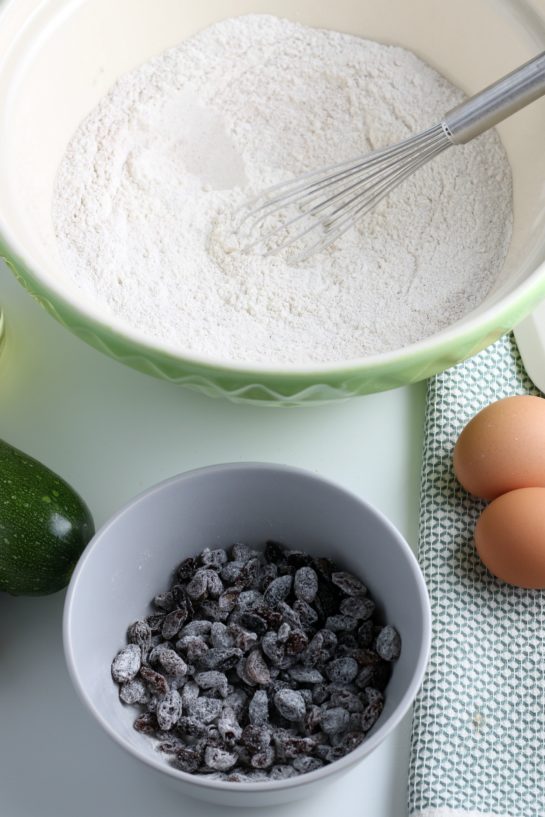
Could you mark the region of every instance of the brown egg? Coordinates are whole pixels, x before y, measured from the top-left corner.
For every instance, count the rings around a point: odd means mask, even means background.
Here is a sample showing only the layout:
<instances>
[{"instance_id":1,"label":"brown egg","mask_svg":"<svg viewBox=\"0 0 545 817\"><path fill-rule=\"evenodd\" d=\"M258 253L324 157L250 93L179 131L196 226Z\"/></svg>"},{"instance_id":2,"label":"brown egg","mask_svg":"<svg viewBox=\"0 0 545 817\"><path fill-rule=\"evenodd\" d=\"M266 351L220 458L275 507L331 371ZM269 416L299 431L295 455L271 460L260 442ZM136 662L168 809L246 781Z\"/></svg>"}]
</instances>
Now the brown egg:
<instances>
[{"instance_id":1,"label":"brown egg","mask_svg":"<svg viewBox=\"0 0 545 817\"><path fill-rule=\"evenodd\" d=\"M476 547L479 556L490 572L508 583L524 588L545 589L545 488L532 487L519 489L506 493L494 500L482 513L477 523L474 535Z\"/></svg>"},{"instance_id":2,"label":"brown egg","mask_svg":"<svg viewBox=\"0 0 545 817\"><path fill-rule=\"evenodd\" d=\"M506 492L523 487L545 487L545 399L533 396L513 396L495 402L480 411L465 427L459 437L454 450L454 470L459 481L468 492L486 499L493 499Z\"/></svg>"}]
</instances>

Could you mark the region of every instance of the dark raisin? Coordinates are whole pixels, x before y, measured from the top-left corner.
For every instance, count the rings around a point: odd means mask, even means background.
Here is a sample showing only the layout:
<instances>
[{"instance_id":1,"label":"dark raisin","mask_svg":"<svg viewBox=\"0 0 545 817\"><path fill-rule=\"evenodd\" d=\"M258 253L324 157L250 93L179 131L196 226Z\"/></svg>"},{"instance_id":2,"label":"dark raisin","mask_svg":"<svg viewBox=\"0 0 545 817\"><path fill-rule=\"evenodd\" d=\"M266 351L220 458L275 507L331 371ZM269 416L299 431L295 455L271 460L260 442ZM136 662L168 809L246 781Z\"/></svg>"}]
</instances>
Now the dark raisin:
<instances>
[{"instance_id":1,"label":"dark raisin","mask_svg":"<svg viewBox=\"0 0 545 817\"><path fill-rule=\"evenodd\" d=\"M208 730L207 725L196 717L192 716L182 716L177 723L177 731L188 737L200 739L208 735Z\"/></svg>"},{"instance_id":2,"label":"dark raisin","mask_svg":"<svg viewBox=\"0 0 545 817\"><path fill-rule=\"evenodd\" d=\"M156 746L157 751L166 754L173 755L180 749L184 746L183 742L179 739L174 737L164 740Z\"/></svg>"},{"instance_id":3,"label":"dark raisin","mask_svg":"<svg viewBox=\"0 0 545 817\"><path fill-rule=\"evenodd\" d=\"M318 601L320 605L320 614L327 618L338 613L341 596L340 592L334 584L320 577L318 585L318 590L314 605L317 608Z\"/></svg>"},{"instance_id":4,"label":"dark raisin","mask_svg":"<svg viewBox=\"0 0 545 817\"><path fill-rule=\"evenodd\" d=\"M199 665L204 669L220 669L224 671L230 669L236 665L242 655L242 651L235 647L231 648L212 648L199 659Z\"/></svg>"},{"instance_id":5,"label":"dark raisin","mask_svg":"<svg viewBox=\"0 0 545 817\"><path fill-rule=\"evenodd\" d=\"M297 629L302 629L301 621L297 613L286 603L286 602L282 601L278 603L276 610L282 615L282 621L288 623L292 628Z\"/></svg>"},{"instance_id":6,"label":"dark raisin","mask_svg":"<svg viewBox=\"0 0 545 817\"><path fill-rule=\"evenodd\" d=\"M188 746L184 746L177 751L173 760L172 765L184 772L192 774L198 771L202 763L202 752L197 748Z\"/></svg>"},{"instance_id":7,"label":"dark raisin","mask_svg":"<svg viewBox=\"0 0 545 817\"><path fill-rule=\"evenodd\" d=\"M372 620L367 620L362 623L357 632L357 637L358 643L361 647L365 648L370 646L373 640L374 634L374 626Z\"/></svg>"},{"instance_id":8,"label":"dark raisin","mask_svg":"<svg viewBox=\"0 0 545 817\"><path fill-rule=\"evenodd\" d=\"M357 626L357 620L351 616L339 614L328 616L326 620L326 628L334 632L351 632L355 630Z\"/></svg>"},{"instance_id":9,"label":"dark raisin","mask_svg":"<svg viewBox=\"0 0 545 817\"><path fill-rule=\"evenodd\" d=\"M269 631L263 637L261 646L265 654L274 665L280 665L285 657L285 652L284 645L279 642L277 634Z\"/></svg>"},{"instance_id":10,"label":"dark raisin","mask_svg":"<svg viewBox=\"0 0 545 817\"><path fill-rule=\"evenodd\" d=\"M298 666L288 669L289 677L298 683L312 685L322 683L324 679L321 673L317 669Z\"/></svg>"},{"instance_id":11,"label":"dark raisin","mask_svg":"<svg viewBox=\"0 0 545 817\"><path fill-rule=\"evenodd\" d=\"M297 568L295 569L312 565L313 561L313 557L309 554L299 550L287 550L285 553L285 557L288 564Z\"/></svg>"},{"instance_id":12,"label":"dark raisin","mask_svg":"<svg viewBox=\"0 0 545 817\"><path fill-rule=\"evenodd\" d=\"M240 616L240 624L250 631L255 632L258 636L262 636L268 631L267 622L260 616L253 612L243 612Z\"/></svg>"},{"instance_id":13,"label":"dark raisin","mask_svg":"<svg viewBox=\"0 0 545 817\"><path fill-rule=\"evenodd\" d=\"M266 542L264 554L267 561L273 563L278 564L285 561L285 557L284 548L280 543L270 540Z\"/></svg>"},{"instance_id":14,"label":"dark raisin","mask_svg":"<svg viewBox=\"0 0 545 817\"><path fill-rule=\"evenodd\" d=\"M323 641L323 649L327 652L330 657L333 657L338 645L338 640L336 634L332 631L326 628L319 631L321 633Z\"/></svg>"},{"instance_id":15,"label":"dark raisin","mask_svg":"<svg viewBox=\"0 0 545 817\"><path fill-rule=\"evenodd\" d=\"M254 589L246 590L239 592L237 603L240 610L243 611L251 611L263 602L263 595L258 591Z\"/></svg>"},{"instance_id":16,"label":"dark raisin","mask_svg":"<svg viewBox=\"0 0 545 817\"><path fill-rule=\"evenodd\" d=\"M191 712L192 716L199 721L205 724L210 724L219 716L222 710L222 703L219 699L200 696L193 704Z\"/></svg>"},{"instance_id":17,"label":"dark raisin","mask_svg":"<svg viewBox=\"0 0 545 817\"><path fill-rule=\"evenodd\" d=\"M242 728L238 722L234 710L230 707L225 707L218 721L218 731L224 742L231 747L241 738Z\"/></svg>"},{"instance_id":18,"label":"dark raisin","mask_svg":"<svg viewBox=\"0 0 545 817\"><path fill-rule=\"evenodd\" d=\"M268 776L270 780L284 780L296 776L297 772L291 765L279 764L272 767Z\"/></svg>"},{"instance_id":19,"label":"dark raisin","mask_svg":"<svg viewBox=\"0 0 545 817\"><path fill-rule=\"evenodd\" d=\"M272 746L268 746L267 748L254 754L251 758L251 766L257 769L267 769L272 766L275 760L275 751Z\"/></svg>"},{"instance_id":20,"label":"dark raisin","mask_svg":"<svg viewBox=\"0 0 545 817\"><path fill-rule=\"evenodd\" d=\"M228 620L229 612L221 608L218 601L210 599L202 600L199 605L198 612L199 616L209 618L212 622Z\"/></svg>"},{"instance_id":21,"label":"dark raisin","mask_svg":"<svg viewBox=\"0 0 545 817\"><path fill-rule=\"evenodd\" d=\"M248 679L251 684L261 685L265 685L269 684L271 679L269 669L260 650L256 649L251 652L246 659L244 670L245 677Z\"/></svg>"},{"instance_id":22,"label":"dark raisin","mask_svg":"<svg viewBox=\"0 0 545 817\"><path fill-rule=\"evenodd\" d=\"M318 577L314 569L308 566L298 568L294 576L294 591L296 598L310 605L314 600L318 591Z\"/></svg>"},{"instance_id":23,"label":"dark raisin","mask_svg":"<svg viewBox=\"0 0 545 817\"><path fill-rule=\"evenodd\" d=\"M254 694L249 704L248 713L251 724L259 726L268 723L269 717L269 705L267 693L263 690L257 690Z\"/></svg>"},{"instance_id":24,"label":"dark raisin","mask_svg":"<svg viewBox=\"0 0 545 817\"><path fill-rule=\"evenodd\" d=\"M212 569L205 569L207 584L207 593L212 599L216 599L224 592L224 586L220 577L216 571Z\"/></svg>"},{"instance_id":25,"label":"dark raisin","mask_svg":"<svg viewBox=\"0 0 545 817\"><path fill-rule=\"evenodd\" d=\"M285 601L290 594L293 582L293 578L289 575L284 575L275 579L269 584L264 593L264 601L266 605L274 608L278 606L281 602Z\"/></svg>"},{"instance_id":26,"label":"dark raisin","mask_svg":"<svg viewBox=\"0 0 545 817\"><path fill-rule=\"evenodd\" d=\"M226 625L221 622L214 622L210 632L210 640L212 647L219 648L230 648L234 646L234 639L232 635L229 631Z\"/></svg>"},{"instance_id":27,"label":"dark raisin","mask_svg":"<svg viewBox=\"0 0 545 817\"><path fill-rule=\"evenodd\" d=\"M394 661L399 657L401 650L401 639L396 629L390 625L386 625L380 631L376 639L375 647L378 654L384 660L389 662Z\"/></svg>"},{"instance_id":28,"label":"dark raisin","mask_svg":"<svg viewBox=\"0 0 545 817\"><path fill-rule=\"evenodd\" d=\"M137 620L128 628L127 635L127 640L131 643L138 645L140 648L143 655L150 649L152 632L149 624L145 621L141 620Z\"/></svg>"},{"instance_id":29,"label":"dark raisin","mask_svg":"<svg viewBox=\"0 0 545 817\"><path fill-rule=\"evenodd\" d=\"M188 661L192 663L199 660L204 654L208 652L209 648L203 637L187 635L184 636L176 642L176 650L185 652Z\"/></svg>"},{"instance_id":30,"label":"dark raisin","mask_svg":"<svg viewBox=\"0 0 545 817\"><path fill-rule=\"evenodd\" d=\"M340 689L335 689L331 692L330 701L332 707L341 707L345 709L350 713L358 713L363 711L363 705L361 697L347 689L342 688Z\"/></svg>"},{"instance_id":31,"label":"dark raisin","mask_svg":"<svg viewBox=\"0 0 545 817\"><path fill-rule=\"evenodd\" d=\"M167 591L162 593L157 594L154 599L154 605L158 608L167 612L173 609L175 605L175 601L173 593L171 591Z\"/></svg>"},{"instance_id":32,"label":"dark raisin","mask_svg":"<svg viewBox=\"0 0 545 817\"><path fill-rule=\"evenodd\" d=\"M118 683L124 683L133 679L138 673L141 667L141 648L136 644L130 644L118 651L113 661L111 667L111 673L114 680Z\"/></svg>"},{"instance_id":33,"label":"dark raisin","mask_svg":"<svg viewBox=\"0 0 545 817\"><path fill-rule=\"evenodd\" d=\"M332 660L326 665L326 673L330 681L335 684L345 685L350 683L355 680L359 670L357 662L352 658L347 656Z\"/></svg>"},{"instance_id":34,"label":"dark raisin","mask_svg":"<svg viewBox=\"0 0 545 817\"><path fill-rule=\"evenodd\" d=\"M243 543L234 543L231 548L231 558L235 561L246 562L255 555L254 551L247 545Z\"/></svg>"},{"instance_id":35,"label":"dark raisin","mask_svg":"<svg viewBox=\"0 0 545 817\"><path fill-rule=\"evenodd\" d=\"M159 702L156 711L156 715L158 724L161 729L167 731L171 729L177 722L181 716L182 708L182 702L179 693L175 690L170 690Z\"/></svg>"},{"instance_id":36,"label":"dark raisin","mask_svg":"<svg viewBox=\"0 0 545 817\"><path fill-rule=\"evenodd\" d=\"M321 631L314 635L307 648L303 659L306 666L313 667L322 663L322 657L329 657L325 655L324 646L324 637Z\"/></svg>"},{"instance_id":37,"label":"dark raisin","mask_svg":"<svg viewBox=\"0 0 545 817\"><path fill-rule=\"evenodd\" d=\"M259 591L264 592L268 585L277 577L278 573L278 569L276 564L272 563L267 563L260 568L258 583L259 581Z\"/></svg>"},{"instance_id":38,"label":"dark raisin","mask_svg":"<svg viewBox=\"0 0 545 817\"><path fill-rule=\"evenodd\" d=\"M180 581L185 582L192 578L197 568L196 561L193 557L188 557L181 562L176 571L176 575Z\"/></svg>"},{"instance_id":39,"label":"dark raisin","mask_svg":"<svg viewBox=\"0 0 545 817\"><path fill-rule=\"evenodd\" d=\"M293 609L300 619L303 629L307 630L312 628L318 622L318 615L311 605L301 600L296 600L293 605Z\"/></svg>"},{"instance_id":40,"label":"dark raisin","mask_svg":"<svg viewBox=\"0 0 545 817\"><path fill-rule=\"evenodd\" d=\"M170 642L165 642L161 641L152 648L148 656L148 664L157 664L160 654L166 650L171 649L171 645Z\"/></svg>"},{"instance_id":41,"label":"dark raisin","mask_svg":"<svg viewBox=\"0 0 545 817\"><path fill-rule=\"evenodd\" d=\"M350 654L350 651L359 649L359 645L356 636L351 632L345 631L341 631L336 633L338 641L338 648L339 652L343 647L343 652L340 654L346 655Z\"/></svg>"},{"instance_id":42,"label":"dark raisin","mask_svg":"<svg viewBox=\"0 0 545 817\"><path fill-rule=\"evenodd\" d=\"M375 666L371 665L363 667L356 678L355 683L358 688L363 689L370 685L373 682L375 673Z\"/></svg>"},{"instance_id":43,"label":"dark raisin","mask_svg":"<svg viewBox=\"0 0 545 817\"><path fill-rule=\"evenodd\" d=\"M148 625L152 634L159 633L161 632L162 627L165 616L164 614L154 614L147 617L146 622Z\"/></svg>"},{"instance_id":44,"label":"dark raisin","mask_svg":"<svg viewBox=\"0 0 545 817\"><path fill-rule=\"evenodd\" d=\"M200 554L200 562L204 566L219 570L228 560L228 556L226 550L220 548L212 550L206 547Z\"/></svg>"},{"instance_id":45,"label":"dark raisin","mask_svg":"<svg viewBox=\"0 0 545 817\"><path fill-rule=\"evenodd\" d=\"M360 745L364 738L364 734L358 730L359 731L351 731L343 735L343 743L344 755L352 751Z\"/></svg>"},{"instance_id":46,"label":"dark raisin","mask_svg":"<svg viewBox=\"0 0 545 817\"><path fill-rule=\"evenodd\" d=\"M186 590L184 585L180 584L177 584L173 586L171 591L173 595L175 602L176 606L181 609L185 609L188 614L193 612L192 608L191 601L187 595Z\"/></svg>"},{"instance_id":47,"label":"dark raisin","mask_svg":"<svg viewBox=\"0 0 545 817\"><path fill-rule=\"evenodd\" d=\"M253 612L265 620L269 628L274 630L278 630L283 621L282 613L265 605L260 605L253 610Z\"/></svg>"},{"instance_id":48,"label":"dark raisin","mask_svg":"<svg viewBox=\"0 0 545 817\"><path fill-rule=\"evenodd\" d=\"M300 693L294 690L288 689L281 689L274 696L274 705L282 717L289 721L296 721L300 720L304 717L306 709L305 702Z\"/></svg>"},{"instance_id":49,"label":"dark raisin","mask_svg":"<svg viewBox=\"0 0 545 817\"><path fill-rule=\"evenodd\" d=\"M207 767L215 770L224 771L232 768L236 763L238 758L236 753L227 751L218 747L208 745L205 750L204 755L204 760Z\"/></svg>"},{"instance_id":50,"label":"dark raisin","mask_svg":"<svg viewBox=\"0 0 545 817\"><path fill-rule=\"evenodd\" d=\"M361 621L364 621L368 619L373 615L375 609L375 605L371 598L359 596L352 596L343 599L340 605L340 612L345 615L351 616Z\"/></svg>"},{"instance_id":51,"label":"dark raisin","mask_svg":"<svg viewBox=\"0 0 545 817\"><path fill-rule=\"evenodd\" d=\"M279 628L277 634L278 641L282 644L285 644L288 639L289 635L290 635L291 629L290 625L285 621Z\"/></svg>"},{"instance_id":52,"label":"dark raisin","mask_svg":"<svg viewBox=\"0 0 545 817\"><path fill-rule=\"evenodd\" d=\"M384 702L384 697L381 691L375 688L371 687L364 688L363 697L366 704L379 702L383 704Z\"/></svg>"},{"instance_id":53,"label":"dark raisin","mask_svg":"<svg viewBox=\"0 0 545 817\"><path fill-rule=\"evenodd\" d=\"M278 729L273 734L273 740L279 759L293 759L297 757L313 754L317 745L315 738L311 737L299 737L291 735L287 730Z\"/></svg>"},{"instance_id":54,"label":"dark raisin","mask_svg":"<svg viewBox=\"0 0 545 817\"><path fill-rule=\"evenodd\" d=\"M239 625L231 624L228 627L228 631L233 639L233 643L235 647L239 648L242 652L246 652L257 644L258 638L257 634L249 631Z\"/></svg>"},{"instance_id":55,"label":"dark raisin","mask_svg":"<svg viewBox=\"0 0 545 817\"><path fill-rule=\"evenodd\" d=\"M140 715L133 723L134 729L139 732L152 735L157 731L158 726L155 714L147 712Z\"/></svg>"},{"instance_id":56,"label":"dark raisin","mask_svg":"<svg viewBox=\"0 0 545 817\"><path fill-rule=\"evenodd\" d=\"M307 711L304 720L304 726L305 732L309 735L317 732L321 726L321 710L319 706L315 705L311 703L307 707ZM311 694L309 690L304 690Z\"/></svg>"},{"instance_id":57,"label":"dark raisin","mask_svg":"<svg viewBox=\"0 0 545 817\"><path fill-rule=\"evenodd\" d=\"M253 753L262 751L270 745L271 739L271 731L269 727L265 725L248 724L243 730L241 736L241 743Z\"/></svg>"},{"instance_id":58,"label":"dark raisin","mask_svg":"<svg viewBox=\"0 0 545 817\"><path fill-rule=\"evenodd\" d=\"M248 701L248 695L241 689L236 689L228 695L224 702L224 705L230 707L239 719L244 716L244 715Z\"/></svg>"},{"instance_id":59,"label":"dark raisin","mask_svg":"<svg viewBox=\"0 0 545 817\"><path fill-rule=\"evenodd\" d=\"M218 606L221 611L230 612L235 609L238 601L239 593L237 589L233 588L229 588L222 593L218 600Z\"/></svg>"},{"instance_id":60,"label":"dark raisin","mask_svg":"<svg viewBox=\"0 0 545 817\"><path fill-rule=\"evenodd\" d=\"M329 580L333 572L337 571L337 566L335 562L328 558L324 557L320 557L313 560L313 566L318 574L324 578Z\"/></svg>"},{"instance_id":61,"label":"dark raisin","mask_svg":"<svg viewBox=\"0 0 545 817\"><path fill-rule=\"evenodd\" d=\"M390 680L391 674L391 664L382 660L376 665L372 680L372 686L383 691Z\"/></svg>"},{"instance_id":62,"label":"dark raisin","mask_svg":"<svg viewBox=\"0 0 545 817\"><path fill-rule=\"evenodd\" d=\"M187 619L187 609L176 609L167 614L164 620L162 630L162 636L167 640L173 638L179 631Z\"/></svg>"},{"instance_id":63,"label":"dark raisin","mask_svg":"<svg viewBox=\"0 0 545 817\"><path fill-rule=\"evenodd\" d=\"M224 697L228 694L228 681L225 674L216 670L210 670L200 673L196 673L194 677L196 682L201 689L217 691Z\"/></svg>"},{"instance_id":64,"label":"dark raisin","mask_svg":"<svg viewBox=\"0 0 545 817\"><path fill-rule=\"evenodd\" d=\"M140 675L151 691L159 695L165 695L168 691L168 684L164 676L149 667L143 666L140 669Z\"/></svg>"},{"instance_id":65,"label":"dark raisin","mask_svg":"<svg viewBox=\"0 0 545 817\"><path fill-rule=\"evenodd\" d=\"M383 700L375 697L365 708L361 716L361 728L363 732L369 731L375 723L383 710Z\"/></svg>"},{"instance_id":66,"label":"dark raisin","mask_svg":"<svg viewBox=\"0 0 545 817\"><path fill-rule=\"evenodd\" d=\"M136 678L122 684L119 691L119 696L122 701L127 704L132 705L136 703L144 703L148 700L149 696L142 681Z\"/></svg>"},{"instance_id":67,"label":"dark raisin","mask_svg":"<svg viewBox=\"0 0 545 817\"><path fill-rule=\"evenodd\" d=\"M315 770L323 766L323 761L318 758L305 756L301 756L294 759L292 764L294 769L300 773L307 773Z\"/></svg>"},{"instance_id":68,"label":"dark raisin","mask_svg":"<svg viewBox=\"0 0 545 817\"><path fill-rule=\"evenodd\" d=\"M324 703L328 698L330 693L328 686L322 683L317 683L314 687L312 691L313 695L313 700L315 704L320 705Z\"/></svg>"},{"instance_id":69,"label":"dark raisin","mask_svg":"<svg viewBox=\"0 0 545 817\"><path fill-rule=\"evenodd\" d=\"M189 711L194 701L198 698L200 690L198 685L193 681L187 681L184 685L181 692L182 704L183 710Z\"/></svg>"},{"instance_id":70,"label":"dark raisin","mask_svg":"<svg viewBox=\"0 0 545 817\"><path fill-rule=\"evenodd\" d=\"M223 581L229 584L235 583L237 579L243 566L243 562L239 561L232 561L234 562L229 562L222 567L220 571L220 575Z\"/></svg>"},{"instance_id":71,"label":"dark raisin","mask_svg":"<svg viewBox=\"0 0 545 817\"><path fill-rule=\"evenodd\" d=\"M160 652L158 656L157 662L163 671L168 675L175 677L184 677L187 673L188 667L185 661L172 649L167 649Z\"/></svg>"},{"instance_id":72,"label":"dark raisin","mask_svg":"<svg viewBox=\"0 0 545 817\"><path fill-rule=\"evenodd\" d=\"M184 626L180 632L180 636L202 636L209 633L212 625L210 621L195 619Z\"/></svg>"},{"instance_id":73,"label":"dark raisin","mask_svg":"<svg viewBox=\"0 0 545 817\"><path fill-rule=\"evenodd\" d=\"M332 573L331 580L346 596L355 596L366 595L367 589L363 583L356 577L353 574L343 571Z\"/></svg>"},{"instance_id":74,"label":"dark raisin","mask_svg":"<svg viewBox=\"0 0 545 817\"><path fill-rule=\"evenodd\" d=\"M189 597L194 601L200 601L206 597L208 585L207 577L203 571L200 568L194 575L190 582L187 585L186 590Z\"/></svg>"},{"instance_id":75,"label":"dark raisin","mask_svg":"<svg viewBox=\"0 0 545 817\"><path fill-rule=\"evenodd\" d=\"M333 707L335 708L328 709L321 713L320 722L322 731L327 734L334 734L342 732L348 728L349 722L349 714L347 710L341 707Z\"/></svg>"},{"instance_id":76,"label":"dark raisin","mask_svg":"<svg viewBox=\"0 0 545 817\"><path fill-rule=\"evenodd\" d=\"M287 655L297 655L304 651L308 645L308 639L304 632L296 629L291 631L286 642L286 651Z\"/></svg>"},{"instance_id":77,"label":"dark raisin","mask_svg":"<svg viewBox=\"0 0 545 817\"><path fill-rule=\"evenodd\" d=\"M235 584L239 587L250 589L255 588L258 582L260 567L260 561L256 558L251 558L245 563L238 576Z\"/></svg>"}]
</instances>

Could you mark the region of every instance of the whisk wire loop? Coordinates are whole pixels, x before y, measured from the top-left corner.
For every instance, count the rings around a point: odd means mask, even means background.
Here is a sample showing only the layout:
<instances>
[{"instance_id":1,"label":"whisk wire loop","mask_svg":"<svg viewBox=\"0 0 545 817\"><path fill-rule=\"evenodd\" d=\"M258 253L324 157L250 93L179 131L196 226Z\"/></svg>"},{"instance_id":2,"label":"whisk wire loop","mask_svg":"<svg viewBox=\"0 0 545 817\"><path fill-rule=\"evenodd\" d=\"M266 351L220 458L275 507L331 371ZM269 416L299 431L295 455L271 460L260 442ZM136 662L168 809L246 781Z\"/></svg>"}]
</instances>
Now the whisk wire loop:
<instances>
[{"instance_id":1,"label":"whisk wire loop","mask_svg":"<svg viewBox=\"0 0 545 817\"><path fill-rule=\"evenodd\" d=\"M273 255L293 245L298 245L314 231L318 233L318 239L307 246L303 245L300 252L294 260L299 261L326 247L338 238L360 218L420 167L452 144L443 126L439 124L396 145L374 151L365 156L333 165L275 185L248 202L242 209L238 230L240 236L244 236L244 250L248 252L260 247L265 255Z\"/></svg>"},{"instance_id":2,"label":"whisk wire loop","mask_svg":"<svg viewBox=\"0 0 545 817\"><path fill-rule=\"evenodd\" d=\"M438 124L395 145L374 151L367 155L309 172L300 177L277 184L250 200L239 212L241 216L237 231L246 251L260 247L267 256L301 243L308 236L316 232L319 236L314 242L303 246L294 261L303 260L315 252L324 249L351 228L356 221L372 209L417 170L452 145L465 144L545 94L545 52L542 52L483 90L446 112Z\"/></svg>"}]
</instances>

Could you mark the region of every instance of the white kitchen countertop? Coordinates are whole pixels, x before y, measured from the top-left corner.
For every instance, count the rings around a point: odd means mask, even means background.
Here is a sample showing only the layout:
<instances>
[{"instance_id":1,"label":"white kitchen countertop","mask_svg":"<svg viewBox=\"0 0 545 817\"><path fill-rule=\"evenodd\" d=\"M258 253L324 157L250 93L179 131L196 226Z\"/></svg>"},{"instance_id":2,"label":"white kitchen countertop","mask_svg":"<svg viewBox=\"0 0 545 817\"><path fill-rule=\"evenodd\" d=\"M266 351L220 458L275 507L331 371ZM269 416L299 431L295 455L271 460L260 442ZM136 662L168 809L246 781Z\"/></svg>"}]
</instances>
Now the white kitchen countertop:
<instances>
[{"instance_id":1,"label":"white kitchen countertop","mask_svg":"<svg viewBox=\"0 0 545 817\"><path fill-rule=\"evenodd\" d=\"M418 493L425 396L425 383L325 407L279 410L238 405L212 399L133 371L91 349L47 316L0 263L0 300L7 322L7 342L0 358L0 437L38 459L62 476L86 499L98 527L127 500L154 483L176 473L211 463L251 460L273 461L300 466L327 476L379 506L415 547L417 534ZM125 753L101 730L76 696L65 668L60 632L64 592L42 598L16 598L0 593L0 817L229 817L231 810L183 798L169 783ZM406 786L410 724L410 715L369 758L317 797L289 805L262 809L262 817L403 817L406 812Z\"/></svg>"}]
</instances>

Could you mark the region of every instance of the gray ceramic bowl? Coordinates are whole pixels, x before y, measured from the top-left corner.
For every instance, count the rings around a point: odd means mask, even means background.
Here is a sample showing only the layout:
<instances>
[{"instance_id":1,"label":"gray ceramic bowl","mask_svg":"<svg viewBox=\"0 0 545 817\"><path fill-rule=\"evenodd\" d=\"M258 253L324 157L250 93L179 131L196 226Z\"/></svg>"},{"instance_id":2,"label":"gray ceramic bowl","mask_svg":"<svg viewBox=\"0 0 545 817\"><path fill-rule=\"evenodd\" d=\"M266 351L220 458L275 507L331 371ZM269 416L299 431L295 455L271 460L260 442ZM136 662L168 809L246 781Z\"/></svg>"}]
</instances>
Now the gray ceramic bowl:
<instances>
[{"instance_id":1,"label":"gray ceramic bowl","mask_svg":"<svg viewBox=\"0 0 545 817\"><path fill-rule=\"evenodd\" d=\"M227 464L184 473L152 488L125 507L94 536L78 563L67 594L64 618L64 645L69 670L80 697L107 732L132 755L177 782L180 792L219 804L254 807L293 801L312 793L359 762L385 739L405 715L422 681L430 646L430 610L426 587L416 559L406 541L380 512L336 485L307 472L271 464ZM402 638L402 652L387 688L384 712L361 745L346 757L316 771L284 781L237 784L211 780L174 770L154 749L151 740L132 728L136 710L121 704L109 671L113 656L125 642L127 624L151 611L149 599L169 585L170 573L182 559L206 547L226 546L237 540L259 545L270 537L318 555L328 555L365 580L383 618L398 629Z\"/></svg>"}]
</instances>

